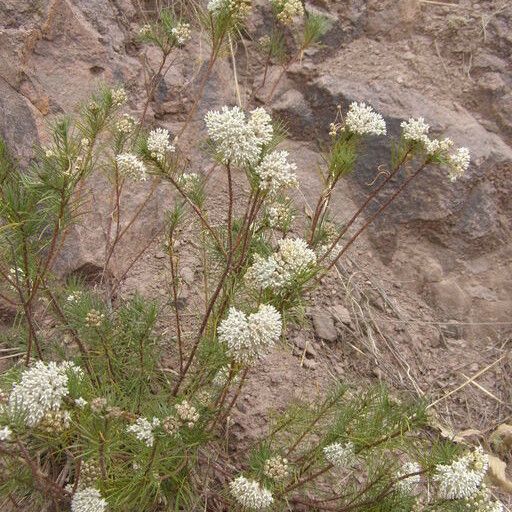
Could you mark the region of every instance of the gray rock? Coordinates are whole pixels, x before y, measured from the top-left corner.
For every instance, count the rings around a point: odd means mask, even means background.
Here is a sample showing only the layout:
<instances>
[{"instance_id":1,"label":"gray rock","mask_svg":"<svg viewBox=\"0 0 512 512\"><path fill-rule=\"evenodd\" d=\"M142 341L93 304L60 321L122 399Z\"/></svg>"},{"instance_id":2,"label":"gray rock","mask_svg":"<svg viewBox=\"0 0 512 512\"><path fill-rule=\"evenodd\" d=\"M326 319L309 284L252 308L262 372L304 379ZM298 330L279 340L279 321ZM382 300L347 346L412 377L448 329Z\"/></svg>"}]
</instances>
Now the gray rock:
<instances>
[{"instance_id":1,"label":"gray rock","mask_svg":"<svg viewBox=\"0 0 512 512\"><path fill-rule=\"evenodd\" d=\"M314 310L312 313L312 319L315 332L315 335L319 338L325 341L332 342L336 341L338 337L338 333L336 328L334 322L332 315L323 311L319 310Z\"/></svg>"},{"instance_id":2,"label":"gray rock","mask_svg":"<svg viewBox=\"0 0 512 512\"><path fill-rule=\"evenodd\" d=\"M331 308L334 317L337 321L347 325L351 325L351 318L349 310L343 305L341 304L337 304Z\"/></svg>"},{"instance_id":3,"label":"gray rock","mask_svg":"<svg viewBox=\"0 0 512 512\"><path fill-rule=\"evenodd\" d=\"M447 315L451 316L461 321L469 311L471 306L471 299L465 291L460 287L458 283L450 279L446 279L436 283L432 283L429 287L429 291L433 304Z\"/></svg>"}]
</instances>

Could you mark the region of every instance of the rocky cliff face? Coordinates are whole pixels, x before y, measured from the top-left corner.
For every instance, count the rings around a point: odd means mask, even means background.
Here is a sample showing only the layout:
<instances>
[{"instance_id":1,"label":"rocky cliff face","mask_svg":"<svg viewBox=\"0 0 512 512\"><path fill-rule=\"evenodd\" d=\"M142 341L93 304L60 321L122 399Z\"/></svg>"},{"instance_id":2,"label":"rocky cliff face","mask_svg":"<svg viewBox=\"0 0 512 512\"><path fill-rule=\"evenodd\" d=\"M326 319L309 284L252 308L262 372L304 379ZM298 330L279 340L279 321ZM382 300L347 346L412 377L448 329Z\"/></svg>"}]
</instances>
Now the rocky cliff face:
<instances>
[{"instance_id":1,"label":"rocky cliff face","mask_svg":"<svg viewBox=\"0 0 512 512\"><path fill-rule=\"evenodd\" d=\"M348 265L348 274L371 276L373 292L363 287L363 294L384 317L390 312L387 301L398 305L399 314L388 320L383 334L398 339L412 359L413 374L424 390L433 386L429 371L441 385L451 383L450 365L445 373L435 370L446 349L469 365L482 362L482 351L488 350L490 360L511 331L512 285L511 209L512 170L512 11L508 2L460 0L451 3L414 0L318 0L306 3L309 9L320 11L333 21L322 48L307 53L300 64L292 65L269 106L289 125L291 147L299 164L304 194L295 199L306 202L319 186L314 169L336 107L352 100L366 101L385 116L392 132L398 133L400 121L410 116L424 116L436 132L443 132L472 151L473 163L469 174L454 185L436 173L424 174L355 248L351 256L358 268ZM3 0L0 9L0 132L25 164L29 161L33 144L45 142L45 129L54 116L69 113L101 83L124 83L130 94L130 110L140 112L144 99L144 61L154 62L153 52L135 42L134 35L154 6L149 2L122 0ZM196 41L179 52L173 66L157 90L147 118L149 123L166 127L176 133L188 112L208 52L198 33ZM337 219L343 222L366 194L379 166L387 161L388 148L377 145L368 146L357 171L334 197ZM201 135L201 116L205 110L235 101L229 58L219 62L192 127L180 143L184 148ZM99 264L100 228L93 222L75 232L59 266L64 273ZM126 254L143 244L157 230L167 195L156 195L139 227L125 243ZM139 289L149 294L159 293L157 281L147 278L162 269L151 255L127 277L126 291ZM255 63L244 65L244 46L239 44L240 83L248 105L261 70ZM243 43L250 49L265 27L264 0L257 0L250 22L250 35ZM337 280L313 299L320 304L335 305L348 295ZM98 183L92 186L98 216L102 211L102 186ZM134 190L129 193L128 204L135 205L146 191ZM343 338L343 325L331 316L336 335ZM260 90L251 102L258 105L266 94ZM200 154L192 159L199 168L206 164ZM490 375L488 384L494 388L500 374ZM375 288L382 291L381 298L375 296ZM399 178L388 192L401 184ZM335 363L325 359L326 368Z\"/></svg>"}]
</instances>

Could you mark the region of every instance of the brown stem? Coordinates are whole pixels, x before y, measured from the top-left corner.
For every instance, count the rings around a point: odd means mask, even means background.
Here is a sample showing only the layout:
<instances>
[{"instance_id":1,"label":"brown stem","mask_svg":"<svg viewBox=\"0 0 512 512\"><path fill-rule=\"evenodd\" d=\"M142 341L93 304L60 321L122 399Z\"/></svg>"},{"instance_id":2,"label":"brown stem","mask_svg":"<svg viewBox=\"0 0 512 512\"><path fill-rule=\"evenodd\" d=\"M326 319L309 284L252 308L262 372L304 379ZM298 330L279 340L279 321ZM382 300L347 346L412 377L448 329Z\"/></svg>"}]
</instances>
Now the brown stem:
<instances>
[{"instance_id":1,"label":"brown stem","mask_svg":"<svg viewBox=\"0 0 512 512\"><path fill-rule=\"evenodd\" d=\"M427 159L414 173L410 175L381 207L372 215L369 218L363 225L349 240L339 253L333 260L327 268L326 273L333 267L340 258L350 247L354 242L368 227L396 198L418 174L430 163L430 159Z\"/></svg>"},{"instance_id":2,"label":"brown stem","mask_svg":"<svg viewBox=\"0 0 512 512\"><path fill-rule=\"evenodd\" d=\"M359 208L353 215L346 225L345 225L336 238L331 244L329 248L319 261L321 261L329 255L339 242L343 236L361 214L367 206L379 193L386 185L400 170L402 166L408 158L410 151L407 151L401 160L397 163L395 167L380 184L367 198Z\"/></svg>"},{"instance_id":3,"label":"brown stem","mask_svg":"<svg viewBox=\"0 0 512 512\"><path fill-rule=\"evenodd\" d=\"M242 388L245 383L249 369L247 366L243 371L239 384L235 393L225 412L221 415L219 415L221 424L228 418L231 411L238 399L241 392Z\"/></svg>"},{"instance_id":4,"label":"brown stem","mask_svg":"<svg viewBox=\"0 0 512 512\"><path fill-rule=\"evenodd\" d=\"M177 334L177 338L179 355L180 374L183 370L183 354L182 337L181 322L179 310L178 305L178 292L177 281L178 277L177 272L177 260L175 265L175 259L173 245L173 237L171 232L169 239L169 258L171 273L172 285L172 289L174 304L175 317Z\"/></svg>"},{"instance_id":5,"label":"brown stem","mask_svg":"<svg viewBox=\"0 0 512 512\"><path fill-rule=\"evenodd\" d=\"M232 179L230 163L228 162L226 166L227 170L228 184L228 210L227 219L228 241L228 249L231 253L233 249L233 235L232 231L233 211L233 194Z\"/></svg>"}]
</instances>

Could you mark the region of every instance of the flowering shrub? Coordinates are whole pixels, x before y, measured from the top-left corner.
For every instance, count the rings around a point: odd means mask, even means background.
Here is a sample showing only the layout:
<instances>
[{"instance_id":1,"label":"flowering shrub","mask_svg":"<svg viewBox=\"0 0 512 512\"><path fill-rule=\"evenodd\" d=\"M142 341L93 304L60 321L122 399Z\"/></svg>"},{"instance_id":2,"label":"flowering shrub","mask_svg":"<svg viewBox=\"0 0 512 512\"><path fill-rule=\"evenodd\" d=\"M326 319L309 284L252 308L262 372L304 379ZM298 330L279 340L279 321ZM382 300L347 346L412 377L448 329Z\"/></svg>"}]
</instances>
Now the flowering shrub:
<instances>
[{"instance_id":1,"label":"flowering shrub","mask_svg":"<svg viewBox=\"0 0 512 512\"><path fill-rule=\"evenodd\" d=\"M398 191L364 224L382 213L413 178L437 165L447 169L449 179L457 179L470 165L466 148L454 150L452 141L431 139L424 118L403 121L401 138L395 142L389 172L343 229L333 224L329 215L330 196L342 177L353 171L361 141L386 135L385 120L368 105L354 103L328 127L331 143L324 173L324 187L302 237L298 234L287 191L300 185L295 171L301 164L278 146L283 134L264 107L246 113L239 107L222 107L205 115L205 136L217 166L217 179L226 181L225 224L217 227L209 222L203 174L190 172L187 158L165 128L146 131L143 122L122 112L128 94L121 88L103 90L87 103L74 123L62 120L54 126L52 143L39 151L29 169L21 170L0 143L0 271L2 296L18 307L22 320L13 330L13 341L24 344L25 356L0 378L0 496L18 508L37 511L51 508L76 512L188 510L293 510L295 506L313 510L502 510L483 483L489 460L481 449L465 450L422 430L427 423L425 407L404 395L398 401L380 387L357 393L338 383L318 404L293 404L269 421L268 434L243 452L227 448L229 418L252 368L278 344L304 302L304 291L318 285L365 228L350 234L352 225L394 176L405 175ZM174 202L163 217L173 306L173 344L165 353L167 368L162 366L164 344L156 305L145 299L112 300L126 273L111 272L119 243L145 206L145 200L126 223L121 222L124 187L137 187L144 179L175 191ZM82 184L104 171L112 188L112 213L105 245L104 273L94 291L78 281L63 282L54 272L54 263L70 227L80 219ZM201 242L202 270L209 288L196 291L205 308L186 325L179 308L179 238L185 219L193 219ZM157 24L142 27L141 39L160 48L164 56L190 38L191 25L166 13ZM206 10L215 30L214 46L247 15L250 1L211 0ZM304 12L301 2L278 0L271 2L280 24L289 25ZM246 181L250 196L243 202L233 192L233 176ZM57 328L47 333L38 328L42 320L50 320Z\"/></svg>"}]
</instances>

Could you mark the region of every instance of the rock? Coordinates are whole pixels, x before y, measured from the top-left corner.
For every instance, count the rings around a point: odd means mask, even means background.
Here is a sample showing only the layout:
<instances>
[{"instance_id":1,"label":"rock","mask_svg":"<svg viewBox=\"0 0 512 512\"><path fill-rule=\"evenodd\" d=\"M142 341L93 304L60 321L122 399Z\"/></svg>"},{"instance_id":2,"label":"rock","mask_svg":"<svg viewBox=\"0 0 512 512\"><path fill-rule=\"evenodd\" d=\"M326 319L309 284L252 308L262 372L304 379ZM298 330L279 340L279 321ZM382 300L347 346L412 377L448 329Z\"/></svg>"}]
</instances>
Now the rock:
<instances>
[{"instance_id":1,"label":"rock","mask_svg":"<svg viewBox=\"0 0 512 512\"><path fill-rule=\"evenodd\" d=\"M301 355L305 350L305 353L313 358L317 356L317 352L314 346L314 343L301 333L296 337L294 338L293 342L295 346L300 350Z\"/></svg>"},{"instance_id":2,"label":"rock","mask_svg":"<svg viewBox=\"0 0 512 512\"><path fill-rule=\"evenodd\" d=\"M189 267L183 267L180 271L180 273L181 277L186 284L191 285L194 281L195 272Z\"/></svg>"},{"instance_id":3,"label":"rock","mask_svg":"<svg viewBox=\"0 0 512 512\"><path fill-rule=\"evenodd\" d=\"M272 106L273 107L273 111L280 119L286 123L287 129L295 131L304 131L312 121L313 115L309 105L305 99L302 93L294 89L289 89L276 99Z\"/></svg>"},{"instance_id":4,"label":"rock","mask_svg":"<svg viewBox=\"0 0 512 512\"><path fill-rule=\"evenodd\" d=\"M486 73L479 78L478 83L481 89L493 93L499 92L505 90L506 84L503 79L500 73L494 72Z\"/></svg>"},{"instance_id":5,"label":"rock","mask_svg":"<svg viewBox=\"0 0 512 512\"><path fill-rule=\"evenodd\" d=\"M307 359L306 357L302 363L303 367L308 369L315 370L318 364L317 361L316 361L312 359Z\"/></svg>"},{"instance_id":6,"label":"rock","mask_svg":"<svg viewBox=\"0 0 512 512\"><path fill-rule=\"evenodd\" d=\"M429 287L429 293L434 305L444 313L461 321L469 311L471 306L471 299L455 280L449 279L445 279L437 283L431 283Z\"/></svg>"},{"instance_id":7,"label":"rock","mask_svg":"<svg viewBox=\"0 0 512 512\"><path fill-rule=\"evenodd\" d=\"M316 336L321 339L329 342L333 342L337 340L338 335L337 330L335 326L333 318L330 314L320 310L314 310L311 316Z\"/></svg>"},{"instance_id":8,"label":"rock","mask_svg":"<svg viewBox=\"0 0 512 512\"><path fill-rule=\"evenodd\" d=\"M343 305L341 304L337 304L331 308L331 310L335 319L340 322L346 325L351 325L351 318L349 310Z\"/></svg>"},{"instance_id":9,"label":"rock","mask_svg":"<svg viewBox=\"0 0 512 512\"><path fill-rule=\"evenodd\" d=\"M443 269L439 261L427 255L423 255L422 259L421 264L418 269L423 281L426 283L433 283L441 281L443 277Z\"/></svg>"},{"instance_id":10,"label":"rock","mask_svg":"<svg viewBox=\"0 0 512 512\"><path fill-rule=\"evenodd\" d=\"M442 336L453 339L459 339L462 335L462 328L459 324L454 322L455 323L441 324L440 328L442 335Z\"/></svg>"},{"instance_id":11,"label":"rock","mask_svg":"<svg viewBox=\"0 0 512 512\"><path fill-rule=\"evenodd\" d=\"M490 435L490 441L494 449L497 453L501 455L505 455L511 451L512 447L512 425L507 424L503 423Z\"/></svg>"},{"instance_id":12,"label":"rock","mask_svg":"<svg viewBox=\"0 0 512 512\"><path fill-rule=\"evenodd\" d=\"M159 251L155 253L154 256L156 259L162 259L166 258L166 254L162 251Z\"/></svg>"}]
</instances>

